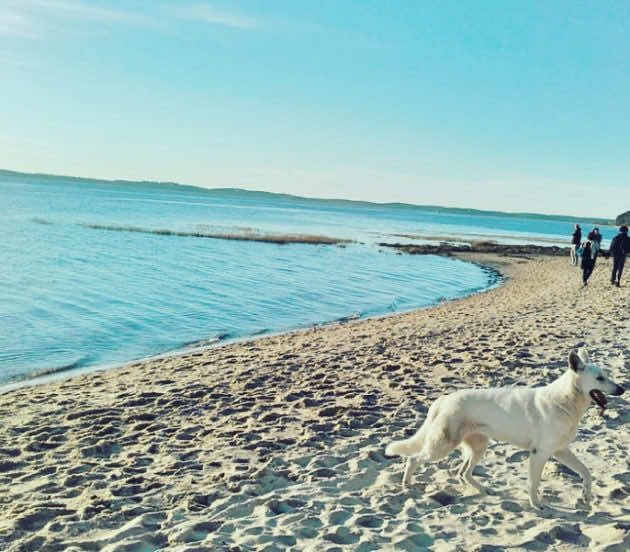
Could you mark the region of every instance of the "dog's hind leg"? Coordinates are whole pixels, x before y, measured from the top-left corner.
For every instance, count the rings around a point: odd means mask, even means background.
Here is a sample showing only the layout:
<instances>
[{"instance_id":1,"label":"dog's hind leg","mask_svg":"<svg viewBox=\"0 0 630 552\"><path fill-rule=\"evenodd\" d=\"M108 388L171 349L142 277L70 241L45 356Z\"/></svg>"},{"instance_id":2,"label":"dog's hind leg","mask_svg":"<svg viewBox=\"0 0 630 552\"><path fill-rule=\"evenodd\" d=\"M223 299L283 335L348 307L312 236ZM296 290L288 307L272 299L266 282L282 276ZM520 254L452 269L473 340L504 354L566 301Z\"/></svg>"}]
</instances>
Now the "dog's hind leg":
<instances>
[{"instance_id":1,"label":"dog's hind leg","mask_svg":"<svg viewBox=\"0 0 630 552\"><path fill-rule=\"evenodd\" d=\"M420 452L407 458L406 465L403 477L403 486L408 485L414 472L421 463L427 463L440 460L449 454L458 444L444 439L438 439L436 440L427 440Z\"/></svg>"},{"instance_id":2,"label":"dog's hind leg","mask_svg":"<svg viewBox=\"0 0 630 552\"><path fill-rule=\"evenodd\" d=\"M412 475L416 470L420 462L419 458L416 456L409 456L406 461L406 465L403 477L403 486L408 486L411 480Z\"/></svg>"},{"instance_id":3,"label":"dog's hind leg","mask_svg":"<svg viewBox=\"0 0 630 552\"><path fill-rule=\"evenodd\" d=\"M560 463L579 474L583 482L583 501L587 504L592 500L591 483L592 479L588 468L568 449L563 449L565 450L555 452L554 456Z\"/></svg>"},{"instance_id":4,"label":"dog's hind leg","mask_svg":"<svg viewBox=\"0 0 630 552\"><path fill-rule=\"evenodd\" d=\"M443 458L456 447L452 442L446 442L439 447L428 450L424 449L418 454L407 457L403 478L403 486L408 486L413 475L421 463L425 463L437 461Z\"/></svg>"},{"instance_id":5,"label":"dog's hind leg","mask_svg":"<svg viewBox=\"0 0 630 552\"><path fill-rule=\"evenodd\" d=\"M473 450L469 446L462 442L461 448L462 454L462 461L460 466L457 472L458 477L464 482L464 475L470 465L470 461L473 454Z\"/></svg>"},{"instance_id":6,"label":"dog's hind leg","mask_svg":"<svg viewBox=\"0 0 630 552\"><path fill-rule=\"evenodd\" d=\"M464 459L459 471L459 475L461 479L478 490L482 494L487 492L485 488L473 478L472 474L475 467L483 456L486 450L488 443L488 437L482 434L476 433L466 436L462 441L461 446L464 455Z\"/></svg>"}]
</instances>

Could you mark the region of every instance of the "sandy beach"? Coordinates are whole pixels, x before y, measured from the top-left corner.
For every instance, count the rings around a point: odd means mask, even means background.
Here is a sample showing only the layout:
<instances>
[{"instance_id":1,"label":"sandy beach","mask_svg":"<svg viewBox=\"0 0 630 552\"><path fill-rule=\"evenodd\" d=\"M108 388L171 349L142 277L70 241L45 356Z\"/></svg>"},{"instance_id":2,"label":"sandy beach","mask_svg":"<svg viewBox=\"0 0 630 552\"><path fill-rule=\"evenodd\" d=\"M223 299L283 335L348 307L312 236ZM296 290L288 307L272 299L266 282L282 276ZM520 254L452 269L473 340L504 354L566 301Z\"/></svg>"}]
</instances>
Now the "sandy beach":
<instances>
[{"instance_id":1,"label":"sandy beach","mask_svg":"<svg viewBox=\"0 0 630 552\"><path fill-rule=\"evenodd\" d=\"M630 275L625 275L621 289L609 285L611 261L600 259L587 288L582 287L580 270L569 265L568 257L461 254L466 259L494 267L506 277L496 289L428 309L263 338L146 362L5 393L0 398L0 551L209 551L462 550L594 550L621 551L630 549L630 411L626 396L611 398L603 418L593 404L583 419L572 450L592 472L594 499L590 509L575 506L581 494L580 477L551 460L544 469L541 493L547 507L540 513L529 506L526 487L528 453L503 443L492 442L475 475L496 493L484 497L457 480L458 454L419 469L409 490L401 487L403 460L384 456L385 445L416 430L434 398L462 387L549 383L566 369L569 349L586 343L593 361L607 368L615 382L630 388Z\"/></svg>"}]
</instances>

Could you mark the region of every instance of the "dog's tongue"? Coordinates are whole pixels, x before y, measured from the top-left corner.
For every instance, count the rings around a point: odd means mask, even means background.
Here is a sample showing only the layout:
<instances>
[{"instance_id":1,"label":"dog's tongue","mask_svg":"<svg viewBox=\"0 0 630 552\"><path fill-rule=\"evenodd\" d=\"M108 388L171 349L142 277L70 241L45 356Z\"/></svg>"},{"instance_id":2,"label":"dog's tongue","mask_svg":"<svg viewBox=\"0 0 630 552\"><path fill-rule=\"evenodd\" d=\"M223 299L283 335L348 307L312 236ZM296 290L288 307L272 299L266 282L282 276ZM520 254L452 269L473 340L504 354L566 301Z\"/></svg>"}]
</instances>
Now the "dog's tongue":
<instances>
[{"instance_id":1,"label":"dog's tongue","mask_svg":"<svg viewBox=\"0 0 630 552\"><path fill-rule=\"evenodd\" d=\"M593 397L600 407L600 416L603 416L605 408L607 404L607 398L605 394L598 390L594 390L593 392L592 390Z\"/></svg>"}]
</instances>

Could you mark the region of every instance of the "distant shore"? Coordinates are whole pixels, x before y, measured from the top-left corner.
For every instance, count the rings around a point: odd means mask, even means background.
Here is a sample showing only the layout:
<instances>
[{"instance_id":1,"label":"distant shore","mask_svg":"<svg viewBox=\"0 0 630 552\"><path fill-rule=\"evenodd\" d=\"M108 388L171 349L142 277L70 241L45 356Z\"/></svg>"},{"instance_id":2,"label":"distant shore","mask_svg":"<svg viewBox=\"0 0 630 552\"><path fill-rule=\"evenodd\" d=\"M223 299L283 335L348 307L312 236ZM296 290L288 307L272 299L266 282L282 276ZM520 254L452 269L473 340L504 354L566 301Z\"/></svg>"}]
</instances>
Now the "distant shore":
<instances>
[{"instance_id":1,"label":"distant shore","mask_svg":"<svg viewBox=\"0 0 630 552\"><path fill-rule=\"evenodd\" d=\"M318 198L295 196L288 194L259 191L236 188L210 188L173 182L139 180L109 179L40 173L30 173L0 169L0 178L13 179L36 178L40 180L52 182L93 183L108 183L108 184L140 187L149 185L184 191L191 190L197 192L226 195L235 194L242 194L260 198L271 197L301 200L305 202L322 202L330 205L372 207L377 207L381 206L441 213L492 216L523 217L542 220L547 219L564 220L568 222L589 223L596 225L615 225L614 220L601 217L560 215L522 212L512 212L432 205L421 205L405 203L380 203L367 201L329 198Z\"/></svg>"},{"instance_id":2,"label":"distant shore","mask_svg":"<svg viewBox=\"0 0 630 552\"><path fill-rule=\"evenodd\" d=\"M585 342L595 362L606 367L617 382L628 387L630 282L618 289L608 284L610 261L600 260L586 290L581 287L580 272L566 257L458 252L459 257L499 269L506 278L504 285L482 293L413 312L276 335L143 362L0 395L0 494L5 505L0 516L0 548L7 551L158 550L191 551L268 550L454 550L509 546L517 550L571 550L604 547L628 548L630 417L626 396L611 399L604 419L592 407L581 424L573 450L593 473L595 498L591 513L574 508L582 486L577 476L551 462L543 475L542 494L549 507L540 514L527 506L525 452L493 442L476 473L496 494L483 497L456 482L457 455L419 470L410 489L401 489L402 463L383 457L385 443L414 431L434 398L460 387L546 383L566 369L569 349Z\"/></svg>"}]
</instances>

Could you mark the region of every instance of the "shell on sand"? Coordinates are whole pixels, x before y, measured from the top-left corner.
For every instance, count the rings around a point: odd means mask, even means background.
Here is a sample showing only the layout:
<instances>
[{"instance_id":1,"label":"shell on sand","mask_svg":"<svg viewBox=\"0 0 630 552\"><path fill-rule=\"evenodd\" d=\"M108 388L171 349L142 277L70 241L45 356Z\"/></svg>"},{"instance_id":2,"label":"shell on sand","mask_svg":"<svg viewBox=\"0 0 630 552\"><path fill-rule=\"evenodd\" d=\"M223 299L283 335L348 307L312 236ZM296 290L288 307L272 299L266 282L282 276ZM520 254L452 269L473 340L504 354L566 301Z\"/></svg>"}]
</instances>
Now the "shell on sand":
<instances>
[{"instance_id":1,"label":"shell on sand","mask_svg":"<svg viewBox=\"0 0 630 552\"><path fill-rule=\"evenodd\" d=\"M60 551L383 550L561 550L590 549L621 550L630 549L630 411L624 396L610 399L604 419L592 407L583 418L573 450L592 472L594 497L591 511L575 507L582 490L578 476L550 461L540 486L547 509L533 512L526 499L527 453L493 441L475 474L495 493L485 497L459 484L455 474L459 454L420 468L410 489L401 488L402 462L383 456L385 444L414 432L434 398L461 387L548 383L564 370L569 349L584 341L594 361L608 368L614 381L628 387L626 360L630 354L630 282L620 288L609 286L610 262L601 258L587 288L581 288L581 270L570 266L568 257L471 255L464 258L495 267L507 277L504 285L481 294L408 313L273 336L149 361L0 395L0 549Z\"/></svg>"}]
</instances>

